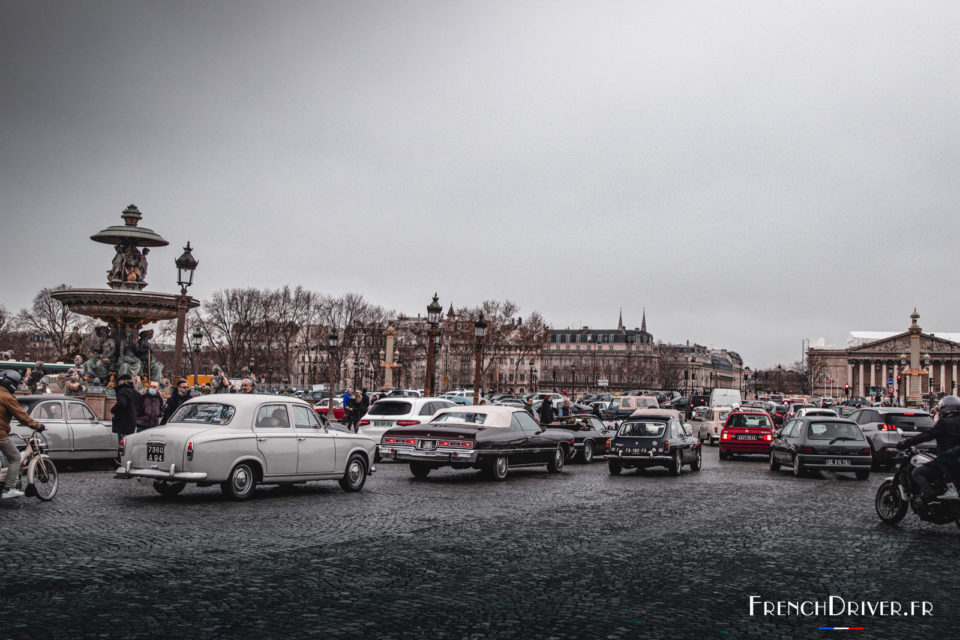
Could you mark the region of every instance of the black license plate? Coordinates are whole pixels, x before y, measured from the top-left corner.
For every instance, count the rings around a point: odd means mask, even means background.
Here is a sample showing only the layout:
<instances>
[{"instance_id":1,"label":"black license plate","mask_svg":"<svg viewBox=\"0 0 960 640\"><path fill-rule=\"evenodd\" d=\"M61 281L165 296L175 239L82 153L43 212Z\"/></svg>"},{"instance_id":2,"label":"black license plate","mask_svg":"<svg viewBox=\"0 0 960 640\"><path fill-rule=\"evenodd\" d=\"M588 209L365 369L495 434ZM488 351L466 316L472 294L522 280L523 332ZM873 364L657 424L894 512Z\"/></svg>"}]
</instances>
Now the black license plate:
<instances>
[{"instance_id":1,"label":"black license plate","mask_svg":"<svg viewBox=\"0 0 960 640\"><path fill-rule=\"evenodd\" d=\"M164 456L165 443L147 443L147 461L163 462Z\"/></svg>"}]
</instances>

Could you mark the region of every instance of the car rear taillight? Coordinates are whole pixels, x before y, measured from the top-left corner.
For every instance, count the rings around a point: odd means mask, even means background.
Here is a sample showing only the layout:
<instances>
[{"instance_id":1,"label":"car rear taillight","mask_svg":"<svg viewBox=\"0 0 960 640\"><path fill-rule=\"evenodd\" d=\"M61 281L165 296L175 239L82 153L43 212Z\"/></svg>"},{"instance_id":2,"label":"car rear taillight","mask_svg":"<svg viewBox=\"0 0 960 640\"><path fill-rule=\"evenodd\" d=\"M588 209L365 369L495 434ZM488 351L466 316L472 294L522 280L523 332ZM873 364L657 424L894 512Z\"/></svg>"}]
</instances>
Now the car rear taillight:
<instances>
[{"instance_id":1,"label":"car rear taillight","mask_svg":"<svg viewBox=\"0 0 960 640\"><path fill-rule=\"evenodd\" d=\"M418 440L414 439L405 439L401 441L402 444L411 445L416 445Z\"/></svg>"},{"instance_id":2,"label":"car rear taillight","mask_svg":"<svg viewBox=\"0 0 960 640\"><path fill-rule=\"evenodd\" d=\"M862 448L859 452L859 455L871 455L871 449L868 447L864 447L866 448Z\"/></svg>"},{"instance_id":3,"label":"car rear taillight","mask_svg":"<svg viewBox=\"0 0 960 640\"><path fill-rule=\"evenodd\" d=\"M361 420L358 422L358 426L366 426L370 425L370 421L368 420Z\"/></svg>"},{"instance_id":4,"label":"car rear taillight","mask_svg":"<svg viewBox=\"0 0 960 640\"><path fill-rule=\"evenodd\" d=\"M125 450L125 438L121 438L119 445L118 452L118 454L121 458L124 454Z\"/></svg>"},{"instance_id":5,"label":"car rear taillight","mask_svg":"<svg viewBox=\"0 0 960 640\"><path fill-rule=\"evenodd\" d=\"M766 441L772 441L773 437L771 434L764 434L763 439Z\"/></svg>"},{"instance_id":6,"label":"car rear taillight","mask_svg":"<svg viewBox=\"0 0 960 640\"><path fill-rule=\"evenodd\" d=\"M438 447L452 447L473 448L473 441L438 441Z\"/></svg>"},{"instance_id":7,"label":"car rear taillight","mask_svg":"<svg viewBox=\"0 0 960 640\"><path fill-rule=\"evenodd\" d=\"M399 426L410 426L420 424L420 420L398 420L396 424Z\"/></svg>"},{"instance_id":8,"label":"car rear taillight","mask_svg":"<svg viewBox=\"0 0 960 640\"><path fill-rule=\"evenodd\" d=\"M670 443L669 440L665 440L664 443L663 451L666 452L668 452L670 447Z\"/></svg>"},{"instance_id":9,"label":"car rear taillight","mask_svg":"<svg viewBox=\"0 0 960 640\"><path fill-rule=\"evenodd\" d=\"M611 447L611 440L609 439L607 439L605 443L605 451L609 451Z\"/></svg>"},{"instance_id":10,"label":"car rear taillight","mask_svg":"<svg viewBox=\"0 0 960 640\"><path fill-rule=\"evenodd\" d=\"M398 439L391 437L387 438L384 438L383 441L384 444L396 444Z\"/></svg>"},{"instance_id":11,"label":"car rear taillight","mask_svg":"<svg viewBox=\"0 0 960 640\"><path fill-rule=\"evenodd\" d=\"M879 425L878 430L883 431L896 431L897 427L895 425L889 424L883 424Z\"/></svg>"},{"instance_id":12,"label":"car rear taillight","mask_svg":"<svg viewBox=\"0 0 960 640\"><path fill-rule=\"evenodd\" d=\"M722 434L721 439L725 440L729 440L730 439L730 435L729 433L724 431Z\"/></svg>"},{"instance_id":13,"label":"car rear taillight","mask_svg":"<svg viewBox=\"0 0 960 640\"><path fill-rule=\"evenodd\" d=\"M810 454L815 453L815 449L814 448L809 446L805 446L805 447L800 448L800 453Z\"/></svg>"},{"instance_id":14,"label":"car rear taillight","mask_svg":"<svg viewBox=\"0 0 960 640\"><path fill-rule=\"evenodd\" d=\"M186 450L186 456L187 460L191 460L193 459L194 451L194 447L192 441L190 443L189 441Z\"/></svg>"}]
</instances>

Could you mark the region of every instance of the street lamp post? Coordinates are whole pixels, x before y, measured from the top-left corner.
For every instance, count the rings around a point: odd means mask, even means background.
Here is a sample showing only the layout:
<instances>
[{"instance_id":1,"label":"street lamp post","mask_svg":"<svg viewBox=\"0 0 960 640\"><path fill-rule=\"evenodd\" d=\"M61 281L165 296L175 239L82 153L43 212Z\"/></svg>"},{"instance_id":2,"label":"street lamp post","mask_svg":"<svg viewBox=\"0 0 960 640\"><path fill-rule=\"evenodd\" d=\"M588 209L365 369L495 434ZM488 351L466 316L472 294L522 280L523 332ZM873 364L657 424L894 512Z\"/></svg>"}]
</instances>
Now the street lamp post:
<instances>
[{"instance_id":1,"label":"street lamp post","mask_svg":"<svg viewBox=\"0 0 960 640\"><path fill-rule=\"evenodd\" d=\"M192 254L192 249L188 241L183 253L174 261L178 271L178 278L177 282L181 289L177 304L178 308L174 360L174 379L182 378L182 362L185 318L187 307L187 288L192 285L193 275L198 263Z\"/></svg>"},{"instance_id":2,"label":"street lamp post","mask_svg":"<svg viewBox=\"0 0 960 640\"><path fill-rule=\"evenodd\" d=\"M202 344L203 336L202 332L197 328L191 335L192 336L193 350L193 355L192 359L194 384L195 386L199 385L197 362Z\"/></svg>"},{"instance_id":3,"label":"street lamp post","mask_svg":"<svg viewBox=\"0 0 960 640\"><path fill-rule=\"evenodd\" d=\"M481 372L482 342L486 332L487 324L483 317L483 313L481 312L478 319L474 324L476 341L475 348L475 367L473 404L477 405L479 401L479 395L481 380L480 381Z\"/></svg>"},{"instance_id":4,"label":"street lamp post","mask_svg":"<svg viewBox=\"0 0 960 640\"><path fill-rule=\"evenodd\" d=\"M428 347L426 369L425 391L424 395L427 397L432 397L434 393L434 387L433 383L435 363L435 338L442 308L439 303L437 293L435 293L431 302L427 308L427 316L429 325L428 332Z\"/></svg>"},{"instance_id":5,"label":"street lamp post","mask_svg":"<svg viewBox=\"0 0 960 640\"><path fill-rule=\"evenodd\" d=\"M571 392L575 397L576 391L575 392L576 383L576 371L577 367L575 362L571 366L572 379L571 388Z\"/></svg>"},{"instance_id":6,"label":"street lamp post","mask_svg":"<svg viewBox=\"0 0 960 640\"><path fill-rule=\"evenodd\" d=\"M335 377L334 351L338 343L338 335L335 329L332 329L328 337L330 368L330 385L328 400L328 419L333 419L334 413L333 400Z\"/></svg>"},{"instance_id":7,"label":"street lamp post","mask_svg":"<svg viewBox=\"0 0 960 640\"><path fill-rule=\"evenodd\" d=\"M438 390L438 386L436 383L436 374L437 364L436 359L441 347L441 331L436 330L433 337L434 349L434 369L430 376L431 384L431 388L435 394ZM446 364L444 368L446 371Z\"/></svg>"}]
</instances>

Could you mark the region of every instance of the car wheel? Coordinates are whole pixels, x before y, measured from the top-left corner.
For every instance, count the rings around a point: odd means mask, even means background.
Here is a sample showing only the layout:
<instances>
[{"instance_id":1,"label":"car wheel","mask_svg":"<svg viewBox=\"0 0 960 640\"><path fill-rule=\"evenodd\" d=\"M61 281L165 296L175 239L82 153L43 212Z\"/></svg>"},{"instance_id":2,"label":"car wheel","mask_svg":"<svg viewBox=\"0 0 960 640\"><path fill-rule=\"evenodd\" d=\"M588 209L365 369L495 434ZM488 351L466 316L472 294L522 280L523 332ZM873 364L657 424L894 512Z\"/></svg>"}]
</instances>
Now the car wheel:
<instances>
[{"instance_id":1,"label":"car wheel","mask_svg":"<svg viewBox=\"0 0 960 640\"><path fill-rule=\"evenodd\" d=\"M865 470L863 471L856 471L855 474L857 480L866 480L869 478L870 472L871 471Z\"/></svg>"},{"instance_id":2,"label":"car wheel","mask_svg":"<svg viewBox=\"0 0 960 640\"><path fill-rule=\"evenodd\" d=\"M795 477L804 477L805 471L801 462L798 455L794 455L793 464L793 472Z\"/></svg>"},{"instance_id":3,"label":"car wheel","mask_svg":"<svg viewBox=\"0 0 960 640\"><path fill-rule=\"evenodd\" d=\"M886 480L879 487L876 495L875 506L877 513L881 520L887 524L897 524L906 514L909 506L907 501L903 499L897 486L892 480ZM960 526L960 520L957 525Z\"/></svg>"},{"instance_id":4,"label":"car wheel","mask_svg":"<svg viewBox=\"0 0 960 640\"><path fill-rule=\"evenodd\" d=\"M608 460L608 467L610 475L619 475L623 469L621 461L616 460Z\"/></svg>"},{"instance_id":5,"label":"car wheel","mask_svg":"<svg viewBox=\"0 0 960 640\"><path fill-rule=\"evenodd\" d=\"M770 453L769 464L770 471L775 472L780 469L780 464L775 458L774 452L771 449Z\"/></svg>"},{"instance_id":6,"label":"car wheel","mask_svg":"<svg viewBox=\"0 0 960 640\"><path fill-rule=\"evenodd\" d=\"M411 462L409 466L412 474L417 478L426 478L431 471L431 467L427 464L415 462Z\"/></svg>"},{"instance_id":7,"label":"car wheel","mask_svg":"<svg viewBox=\"0 0 960 640\"><path fill-rule=\"evenodd\" d=\"M702 466L702 450L698 447L696 456L694 461L690 465L691 471L697 472L701 470Z\"/></svg>"},{"instance_id":8,"label":"car wheel","mask_svg":"<svg viewBox=\"0 0 960 640\"><path fill-rule=\"evenodd\" d=\"M183 491L186 483L182 482L172 482L164 480L155 480L153 483L153 488L161 495L165 497L174 497Z\"/></svg>"},{"instance_id":9,"label":"car wheel","mask_svg":"<svg viewBox=\"0 0 960 640\"><path fill-rule=\"evenodd\" d=\"M361 456L354 454L348 461L343 477L338 481L343 490L350 492L360 491L365 483L367 475L367 468L365 463Z\"/></svg>"},{"instance_id":10,"label":"car wheel","mask_svg":"<svg viewBox=\"0 0 960 640\"><path fill-rule=\"evenodd\" d=\"M561 473L564 467L565 453L562 447L558 446L554 452L552 460L547 464L547 468L550 473Z\"/></svg>"},{"instance_id":11,"label":"car wheel","mask_svg":"<svg viewBox=\"0 0 960 640\"><path fill-rule=\"evenodd\" d=\"M584 464L588 464L592 462L593 458L593 445L591 441L585 441L583 449L581 453L581 460Z\"/></svg>"},{"instance_id":12,"label":"car wheel","mask_svg":"<svg viewBox=\"0 0 960 640\"><path fill-rule=\"evenodd\" d=\"M256 484L256 475L253 468L250 463L244 462L240 462L232 470L227 481L221 483L221 489L224 495L233 500L246 500L253 494Z\"/></svg>"},{"instance_id":13,"label":"car wheel","mask_svg":"<svg viewBox=\"0 0 960 640\"><path fill-rule=\"evenodd\" d=\"M509 470L509 461L508 456L502 455L496 457L492 463L487 469L490 478L497 481L502 481L507 478Z\"/></svg>"},{"instance_id":14,"label":"car wheel","mask_svg":"<svg viewBox=\"0 0 960 640\"><path fill-rule=\"evenodd\" d=\"M672 476L680 476L682 469L682 455L678 450L673 457L673 458L670 470Z\"/></svg>"}]
</instances>

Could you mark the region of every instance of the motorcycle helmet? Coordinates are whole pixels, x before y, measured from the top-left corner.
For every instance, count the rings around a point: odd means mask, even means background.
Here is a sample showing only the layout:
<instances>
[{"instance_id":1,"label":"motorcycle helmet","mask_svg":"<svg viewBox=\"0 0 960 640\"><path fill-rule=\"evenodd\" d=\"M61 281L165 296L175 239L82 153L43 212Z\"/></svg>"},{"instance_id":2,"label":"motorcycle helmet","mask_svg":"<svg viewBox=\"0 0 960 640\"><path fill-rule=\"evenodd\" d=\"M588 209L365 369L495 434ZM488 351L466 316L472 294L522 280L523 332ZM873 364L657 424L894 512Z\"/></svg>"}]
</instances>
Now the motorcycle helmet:
<instances>
[{"instance_id":1,"label":"motorcycle helmet","mask_svg":"<svg viewBox=\"0 0 960 640\"><path fill-rule=\"evenodd\" d=\"M941 414L960 412L960 397L953 395L947 395L940 400L937 407Z\"/></svg>"},{"instance_id":2,"label":"motorcycle helmet","mask_svg":"<svg viewBox=\"0 0 960 640\"><path fill-rule=\"evenodd\" d=\"M0 385L7 389L10 393L14 393L19 386L22 379L20 373L15 370L4 370L0 375Z\"/></svg>"}]
</instances>

